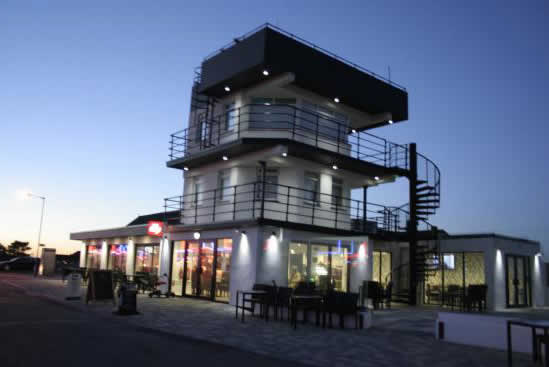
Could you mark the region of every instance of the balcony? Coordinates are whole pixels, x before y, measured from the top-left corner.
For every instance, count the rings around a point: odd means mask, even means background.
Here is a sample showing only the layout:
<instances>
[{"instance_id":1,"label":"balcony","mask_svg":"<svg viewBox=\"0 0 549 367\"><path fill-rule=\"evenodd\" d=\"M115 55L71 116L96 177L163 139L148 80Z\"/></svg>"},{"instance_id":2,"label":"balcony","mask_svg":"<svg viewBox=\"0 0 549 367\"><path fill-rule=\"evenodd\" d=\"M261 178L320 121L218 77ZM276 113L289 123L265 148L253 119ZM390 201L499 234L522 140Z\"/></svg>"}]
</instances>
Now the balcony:
<instances>
[{"instance_id":1,"label":"balcony","mask_svg":"<svg viewBox=\"0 0 549 367\"><path fill-rule=\"evenodd\" d=\"M387 232L394 233L405 232L408 214L403 208L388 207L371 203L364 205L363 201L345 197L326 194L284 185L265 183L261 181L194 193L165 199L165 211L179 211L181 215L180 223L185 226L200 225L256 220L268 220L279 222L322 227L344 231L367 233L382 233Z\"/></svg>"},{"instance_id":2,"label":"balcony","mask_svg":"<svg viewBox=\"0 0 549 367\"><path fill-rule=\"evenodd\" d=\"M227 111L223 114L207 120L204 115L198 116L199 123L171 135L168 167L181 167L181 162L187 161L195 157L231 144L238 144L246 140L251 141L263 140L263 143L292 142L319 149L333 155L339 155L349 159L356 159L381 167L407 171L409 164L408 147L394 143L366 132L355 132L343 121L291 105L279 104L249 104Z\"/></svg>"}]
</instances>

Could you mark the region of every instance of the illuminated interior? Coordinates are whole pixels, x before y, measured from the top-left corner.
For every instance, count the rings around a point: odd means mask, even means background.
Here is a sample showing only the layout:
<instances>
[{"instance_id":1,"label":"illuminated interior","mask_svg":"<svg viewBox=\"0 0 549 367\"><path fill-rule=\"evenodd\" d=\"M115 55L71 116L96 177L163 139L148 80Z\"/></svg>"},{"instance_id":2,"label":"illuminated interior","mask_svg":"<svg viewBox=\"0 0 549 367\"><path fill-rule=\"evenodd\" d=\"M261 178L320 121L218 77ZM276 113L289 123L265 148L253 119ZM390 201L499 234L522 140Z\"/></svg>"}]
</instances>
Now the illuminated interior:
<instances>
[{"instance_id":1,"label":"illuminated interior","mask_svg":"<svg viewBox=\"0 0 549 367\"><path fill-rule=\"evenodd\" d=\"M159 260L160 248L159 244L154 244L152 245L136 245L136 249L135 270L136 273L141 272L154 273L155 275L158 271L159 265Z\"/></svg>"},{"instance_id":2,"label":"illuminated interior","mask_svg":"<svg viewBox=\"0 0 549 367\"><path fill-rule=\"evenodd\" d=\"M480 252L448 252L442 254L442 263L438 270L432 275L427 278L425 282L425 303L440 305L447 303L450 295L463 295L469 285L475 285L486 284L485 277L484 253Z\"/></svg>"},{"instance_id":3,"label":"illuminated interior","mask_svg":"<svg viewBox=\"0 0 549 367\"><path fill-rule=\"evenodd\" d=\"M291 242L289 246L288 279L289 286L295 288L300 281L313 281L319 289L325 290L331 287L340 291L348 291L349 273L348 259L349 251L346 247L318 244L309 245L301 242Z\"/></svg>"},{"instance_id":4,"label":"illuminated interior","mask_svg":"<svg viewBox=\"0 0 549 367\"><path fill-rule=\"evenodd\" d=\"M391 279L392 260L392 256L390 252L382 251L373 251L372 274L372 280L381 283L386 288L387 284Z\"/></svg>"},{"instance_id":5,"label":"illuminated interior","mask_svg":"<svg viewBox=\"0 0 549 367\"><path fill-rule=\"evenodd\" d=\"M113 245L109 245L108 264L108 269L125 273L126 272L127 254L127 244L115 244Z\"/></svg>"},{"instance_id":6,"label":"illuminated interior","mask_svg":"<svg viewBox=\"0 0 549 367\"><path fill-rule=\"evenodd\" d=\"M86 268L91 269L98 269L100 268L101 256L101 246L97 246L91 245L87 247L86 256Z\"/></svg>"}]
</instances>

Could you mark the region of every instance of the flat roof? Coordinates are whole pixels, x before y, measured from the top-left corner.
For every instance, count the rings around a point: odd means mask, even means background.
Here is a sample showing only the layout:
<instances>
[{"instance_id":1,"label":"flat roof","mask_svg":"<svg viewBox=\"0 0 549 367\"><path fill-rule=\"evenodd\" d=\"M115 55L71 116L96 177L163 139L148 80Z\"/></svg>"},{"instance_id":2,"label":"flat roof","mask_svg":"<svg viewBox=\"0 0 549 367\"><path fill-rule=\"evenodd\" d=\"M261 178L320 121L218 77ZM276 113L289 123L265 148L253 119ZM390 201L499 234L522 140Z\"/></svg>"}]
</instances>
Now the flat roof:
<instances>
[{"instance_id":1,"label":"flat roof","mask_svg":"<svg viewBox=\"0 0 549 367\"><path fill-rule=\"evenodd\" d=\"M445 239L459 239L488 238L494 238L508 240L528 243L538 245L540 245L540 242L528 239L516 237L495 233L465 233L461 234L449 234Z\"/></svg>"}]
</instances>

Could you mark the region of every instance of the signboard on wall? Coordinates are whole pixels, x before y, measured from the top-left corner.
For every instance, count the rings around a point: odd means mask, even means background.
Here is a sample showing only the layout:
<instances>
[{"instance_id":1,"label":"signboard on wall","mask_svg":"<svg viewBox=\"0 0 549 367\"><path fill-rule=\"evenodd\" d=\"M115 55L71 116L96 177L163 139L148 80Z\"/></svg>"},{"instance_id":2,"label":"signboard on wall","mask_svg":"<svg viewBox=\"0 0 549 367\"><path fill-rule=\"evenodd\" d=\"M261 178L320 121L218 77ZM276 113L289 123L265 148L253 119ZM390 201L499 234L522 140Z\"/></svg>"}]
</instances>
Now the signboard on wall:
<instances>
[{"instance_id":1,"label":"signboard on wall","mask_svg":"<svg viewBox=\"0 0 549 367\"><path fill-rule=\"evenodd\" d=\"M164 223L160 221L149 221L147 225L147 232L149 236L153 236L162 237L163 235Z\"/></svg>"}]
</instances>

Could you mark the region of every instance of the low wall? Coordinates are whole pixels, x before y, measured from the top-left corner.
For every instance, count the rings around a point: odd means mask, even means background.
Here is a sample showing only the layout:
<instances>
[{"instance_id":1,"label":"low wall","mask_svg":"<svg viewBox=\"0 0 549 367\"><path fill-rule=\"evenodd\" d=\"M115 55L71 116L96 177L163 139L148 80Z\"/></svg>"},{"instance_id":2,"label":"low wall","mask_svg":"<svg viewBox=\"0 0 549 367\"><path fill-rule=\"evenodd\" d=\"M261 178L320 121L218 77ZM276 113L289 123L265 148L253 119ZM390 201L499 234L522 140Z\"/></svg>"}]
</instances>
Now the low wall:
<instances>
[{"instance_id":1,"label":"low wall","mask_svg":"<svg viewBox=\"0 0 549 367\"><path fill-rule=\"evenodd\" d=\"M507 320L513 319L513 317L498 316L485 314L455 313L448 312L439 312L435 328L435 334L438 339L449 342L497 349L502 350L507 350ZM531 329L517 326L512 326L512 344L513 352L518 352L531 353L532 349L532 336ZM439 335L439 323L443 323L443 335Z\"/></svg>"}]
</instances>

